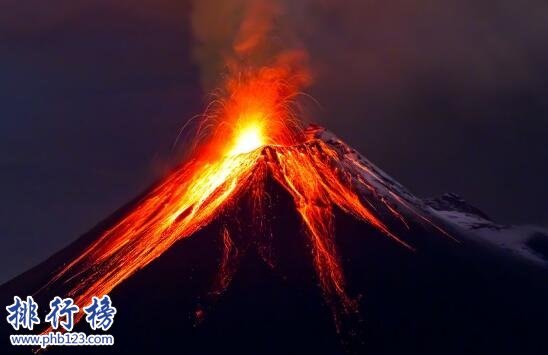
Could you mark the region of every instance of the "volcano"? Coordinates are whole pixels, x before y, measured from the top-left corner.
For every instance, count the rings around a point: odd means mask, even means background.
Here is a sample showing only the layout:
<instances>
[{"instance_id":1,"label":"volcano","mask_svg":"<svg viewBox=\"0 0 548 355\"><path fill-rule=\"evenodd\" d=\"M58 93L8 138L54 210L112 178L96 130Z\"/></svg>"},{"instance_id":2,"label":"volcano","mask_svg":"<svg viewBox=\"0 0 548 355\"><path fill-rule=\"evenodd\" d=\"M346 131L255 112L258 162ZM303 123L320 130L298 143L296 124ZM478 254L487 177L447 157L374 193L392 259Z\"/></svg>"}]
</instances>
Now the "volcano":
<instances>
[{"instance_id":1,"label":"volcano","mask_svg":"<svg viewBox=\"0 0 548 355\"><path fill-rule=\"evenodd\" d=\"M117 341L113 347L78 348L79 353L281 354L286 353L343 354L347 353L380 354L546 354L545 334L548 330L547 232L541 228L497 225L484 213L453 194L422 201L333 134L316 125L306 128L302 142L289 145L259 144L253 130L241 133L245 140L232 145L229 154L213 163L191 160L70 245L41 264L0 287L0 300L7 306L15 296L34 295L44 320L46 304L55 296L71 296L81 306L95 295L109 294L118 310L111 332ZM5 322L2 326L2 348L8 353L31 350L11 347L7 335L14 332ZM74 347L50 347L46 353L73 353ZM87 324L79 321L74 330L88 332Z\"/></svg>"}]
</instances>

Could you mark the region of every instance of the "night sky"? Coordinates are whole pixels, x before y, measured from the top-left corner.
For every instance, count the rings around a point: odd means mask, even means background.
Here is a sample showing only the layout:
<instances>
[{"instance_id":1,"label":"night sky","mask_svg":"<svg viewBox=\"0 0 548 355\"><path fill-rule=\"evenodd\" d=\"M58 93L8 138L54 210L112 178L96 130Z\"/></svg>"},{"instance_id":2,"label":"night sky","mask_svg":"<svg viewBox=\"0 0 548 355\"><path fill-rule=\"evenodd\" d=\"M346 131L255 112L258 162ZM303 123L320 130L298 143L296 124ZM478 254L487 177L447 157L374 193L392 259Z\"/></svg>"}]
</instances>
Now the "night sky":
<instances>
[{"instance_id":1,"label":"night sky","mask_svg":"<svg viewBox=\"0 0 548 355\"><path fill-rule=\"evenodd\" d=\"M424 197L456 192L500 222L548 224L548 14L548 4L545 0L516 1L366 1L305 0L287 7L287 16L297 36L310 54L315 83L307 90L322 106L310 108L306 117L331 129L417 195ZM0 283L29 268L69 243L160 178L176 159L170 149L179 129L189 117L201 112L206 103L199 68L192 54L195 43L191 25L192 2L179 0L147 0L127 1L87 0L26 1L4 0L0 17L0 181L3 190L0 211Z\"/></svg>"}]
</instances>

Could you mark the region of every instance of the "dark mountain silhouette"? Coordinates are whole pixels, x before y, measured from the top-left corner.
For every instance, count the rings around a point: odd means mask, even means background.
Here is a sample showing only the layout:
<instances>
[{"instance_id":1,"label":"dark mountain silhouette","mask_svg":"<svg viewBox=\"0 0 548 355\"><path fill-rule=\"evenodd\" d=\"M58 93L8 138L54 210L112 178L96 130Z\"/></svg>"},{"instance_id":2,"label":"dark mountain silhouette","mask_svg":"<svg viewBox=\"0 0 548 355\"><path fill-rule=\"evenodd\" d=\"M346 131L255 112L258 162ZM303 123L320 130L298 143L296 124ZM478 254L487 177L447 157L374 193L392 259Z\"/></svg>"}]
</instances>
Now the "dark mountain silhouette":
<instances>
[{"instance_id":1,"label":"dark mountain silhouette","mask_svg":"<svg viewBox=\"0 0 548 355\"><path fill-rule=\"evenodd\" d=\"M372 190L362 192L381 215L383 202L401 199L411 209L398 211L406 217L407 227L395 218L388 218L387 225L416 250L412 251L388 238L378 229L335 207L335 241L346 280L347 292L358 304L359 313L343 318L338 332L329 303L322 293L312 260L309 240L305 238L301 218L295 209L292 197L272 176L267 176L264 188L271 201L264 211L271 225L269 249L258 241L246 190L228 213L219 214L212 222L189 237L178 241L158 258L117 286L110 295L118 310L113 327L109 331L117 341L113 347L49 347L45 353L182 354L343 354L546 354L548 350L548 272L544 253L547 238L542 228L500 226L489 220L487 215L455 195L422 201L331 134L314 126L309 132L344 155L358 159L373 172L363 178L370 179ZM51 258L0 287L0 300L5 306L13 302L13 296L33 295L40 306L40 318L44 319L48 302L55 296L63 296L70 288L62 282L43 288L59 270L73 260L142 199L137 198ZM228 225L234 230L233 243L240 257L234 259L230 283L225 287L219 286L219 270L223 257L222 229ZM6 322L2 322L0 338L1 354L30 353L31 348L12 348L7 335L17 333ZM73 330L94 333L84 321ZM438 229L425 222L422 216L426 216ZM446 231L457 243L439 230ZM340 169L349 168L341 162Z\"/></svg>"}]
</instances>

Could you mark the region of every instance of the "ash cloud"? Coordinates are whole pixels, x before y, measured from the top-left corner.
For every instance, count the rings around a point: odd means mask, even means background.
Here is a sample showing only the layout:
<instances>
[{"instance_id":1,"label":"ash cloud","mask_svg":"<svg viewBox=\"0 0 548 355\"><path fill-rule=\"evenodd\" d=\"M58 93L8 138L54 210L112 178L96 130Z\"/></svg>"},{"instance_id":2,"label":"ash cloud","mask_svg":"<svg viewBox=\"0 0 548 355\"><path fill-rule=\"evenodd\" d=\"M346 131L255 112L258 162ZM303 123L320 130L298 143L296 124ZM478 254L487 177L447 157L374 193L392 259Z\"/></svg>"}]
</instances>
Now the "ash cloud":
<instances>
[{"instance_id":1,"label":"ash cloud","mask_svg":"<svg viewBox=\"0 0 548 355\"><path fill-rule=\"evenodd\" d=\"M294 63L295 66L305 66L306 58L305 52L301 44L294 35L288 20L287 5L283 0L240 0L230 1L208 0L196 0L192 2L191 22L194 38L193 56L200 68L203 87L208 91L218 84L222 75L228 70L239 66L258 68L271 65L289 53L298 52L302 55L288 57L299 57L300 63Z\"/></svg>"}]
</instances>

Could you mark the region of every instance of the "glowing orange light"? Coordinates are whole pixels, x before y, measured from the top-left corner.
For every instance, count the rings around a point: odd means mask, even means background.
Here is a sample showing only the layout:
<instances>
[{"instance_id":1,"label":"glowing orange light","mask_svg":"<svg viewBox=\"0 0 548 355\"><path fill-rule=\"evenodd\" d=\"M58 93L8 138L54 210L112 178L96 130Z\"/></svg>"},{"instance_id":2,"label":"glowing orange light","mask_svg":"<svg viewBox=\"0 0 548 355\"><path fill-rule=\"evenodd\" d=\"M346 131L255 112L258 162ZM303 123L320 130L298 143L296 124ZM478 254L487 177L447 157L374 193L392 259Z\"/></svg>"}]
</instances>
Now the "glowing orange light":
<instances>
[{"instance_id":1,"label":"glowing orange light","mask_svg":"<svg viewBox=\"0 0 548 355\"><path fill-rule=\"evenodd\" d=\"M228 155L235 155L250 152L263 146L266 144L266 141L263 130L263 125L260 119L261 115L258 114L253 115L254 120L249 124L245 127L240 128L236 134L235 141L233 146Z\"/></svg>"}]
</instances>

